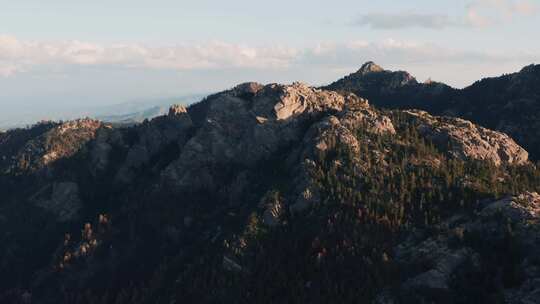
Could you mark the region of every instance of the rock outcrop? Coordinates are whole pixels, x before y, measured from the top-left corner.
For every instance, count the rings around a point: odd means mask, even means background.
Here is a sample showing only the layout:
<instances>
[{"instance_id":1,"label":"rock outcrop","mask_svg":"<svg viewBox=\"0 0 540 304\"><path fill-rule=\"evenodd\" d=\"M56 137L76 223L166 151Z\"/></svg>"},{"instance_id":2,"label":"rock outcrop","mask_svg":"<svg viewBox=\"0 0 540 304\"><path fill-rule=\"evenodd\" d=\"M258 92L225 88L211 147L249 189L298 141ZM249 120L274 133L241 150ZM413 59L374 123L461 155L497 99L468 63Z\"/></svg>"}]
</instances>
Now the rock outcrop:
<instances>
[{"instance_id":1,"label":"rock outcrop","mask_svg":"<svg viewBox=\"0 0 540 304\"><path fill-rule=\"evenodd\" d=\"M292 213L300 212L306 209L312 204L318 202L320 189L313 182L313 171L317 160L324 154L337 148L351 151L352 155L357 155L360 151L361 144L357 138L356 133L360 128L373 134L381 135L388 134L396 134L395 129L390 118L369 107L368 101L358 97L353 94L346 95L346 105L343 110L333 115L328 116L317 123L313 124L304 137L303 144L302 161L295 182L298 194L294 204L289 207Z\"/></svg>"},{"instance_id":2,"label":"rock outcrop","mask_svg":"<svg viewBox=\"0 0 540 304\"><path fill-rule=\"evenodd\" d=\"M411 301L444 301L455 292L455 288L465 276L480 272L483 264L492 263L492 254L502 259L509 258L503 253L486 252L484 248L499 248L514 246L511 250L520 253L518 257L514 256L514 271L521 274L518 284L508 288L503 287L504 282L499 282L506 303L540 303L540 266L535 256L540 250L540 197L538 193L525 192L519 195L506 197L500 200L487 202L476 216L456 215L440 225L444 232L435 238L431 237L423 240L420 236L413 236L395 248L394 259L403 269L414 269L416 265L423 265L424 271L420 273L414 273L403 282L397 295L385 290L377 298L378 303L398 303L397 298L405 298Z\"/></svg>"},{"instance_id":3,"label":"rock outcrop","mask_svg":"<svg viewBox=\"0 0 540 304\"><path fill-rule=\"evenodd\" d=\"M296 83L288 86L273 84L264 86L252 83L238 86L231 90L214 95L202 102L206 106L203 120L196 122L200 127L184 146L177 160L168 166L162 174L165 182L176 187L195 190L204 188L211 189L215 188L216 182L213 172L218 166L231 166L250 167L292 143L300 141L306 128L306 122L325 113L334 113L340 111L346 103L345 97L333 92L319 90L300 83ZM197 112L193 114L188 111L190 115L198 117Z\"/></svg>"},{"instance_id":4,"label":"rock outcrop","mask_svg":"<svg viewBox=\"0 0 540 304\"><path fill-rule=\"evenodd\" d=\"M52 128L35 138L29 139L23 147L13 156L8 170L13 172L22 171L36 171L46 167L51 164L60 159L71 157L85 147L85 145L95 138L97 130L103 125L100 121L91 119L79 119L60 124Z\"/></svg>"},{"instance_id":5,"label":"rock outcrop","mask_svg":"<svg viewBox=\"0 0 540 304\"><path fill-rule=\"evenodd\" d=\"M385 70L383 68L371 61L369 61L362 65L362 67L356 72L364 75L369 73L373 73L382 72Z\"/></svg>"},{"instance_id":6,"label":"rock outcrop","mask_svg":"<svg viewBox=\"0 0 540 304\"><path fill-rule=\"evenodd\" d=\"M450 291L452 277L458 267L462 265L469 259L475 257L474 252L468 248L459 248L453 249L449 247L446 239L438 240L431 238L419 244L409 244L400 246L397 251L395 258L399 261L405 261L410 264L419 264L430 265L430 269L414 276L406 280L403 285L403 288L409 291L433 293L442 293Z\"/></svg>"},{"instance_id":7,"label":"rock outcrop","mask_svg":"<svg viewBox=\"0 0 540 304\"><path fill-rule=\"evenodd\" d=\"M504 133L490 130L476 125L469 121L459 118L430 116L426 111L411 110L404 111L404 113L414 117L420 123L418 128L419 132L433 142L443 150L447 149L452 156L463 159L473 159L491 161L496 165L507 164L521 165L528 162L528 152L518 145L514 140Z\"/></svg>"},{"instance_id":8,"label":"rock outcrop","mask_svg":"<svg viewBox=\"0 0 540 304\"><path fill-rule=\"evenodd\" d=\"M435 115L443 115L463 118L488 128L509 134L515 141L529 152L533 160L538 160L540 156L540 90L540 65L531 65L524 67L520 72L480 80L462 89L455 89L445 84L436 82L430 80L420 84L408 72L398 71L387 71L369 61L358 71L347 76L325 87L327 89L343 92L351 92L369 99L378 107L401 109L421 109Z\"/></svg>"}]
</instances>

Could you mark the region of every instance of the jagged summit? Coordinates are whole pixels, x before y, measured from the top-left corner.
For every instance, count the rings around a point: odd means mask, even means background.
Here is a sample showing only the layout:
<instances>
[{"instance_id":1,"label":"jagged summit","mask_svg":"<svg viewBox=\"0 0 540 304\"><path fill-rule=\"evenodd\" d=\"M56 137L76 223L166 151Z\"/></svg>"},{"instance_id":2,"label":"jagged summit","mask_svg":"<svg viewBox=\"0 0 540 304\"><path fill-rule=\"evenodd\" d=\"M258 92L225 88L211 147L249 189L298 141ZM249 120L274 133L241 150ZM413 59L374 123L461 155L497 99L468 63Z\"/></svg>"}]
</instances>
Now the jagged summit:
<instances>
[{"instance_id":1,"label":"jagged summit","mask_svg":"<svg viewBox=\"0 0 540 304\"><path fill-rule=\"evenodd\" d=\"M382 67L376 64L372 61L367 61L369 62L364 63L357 73L364 75L369 73L373 73L385 71Z\"/></svg>"}]
</instances>

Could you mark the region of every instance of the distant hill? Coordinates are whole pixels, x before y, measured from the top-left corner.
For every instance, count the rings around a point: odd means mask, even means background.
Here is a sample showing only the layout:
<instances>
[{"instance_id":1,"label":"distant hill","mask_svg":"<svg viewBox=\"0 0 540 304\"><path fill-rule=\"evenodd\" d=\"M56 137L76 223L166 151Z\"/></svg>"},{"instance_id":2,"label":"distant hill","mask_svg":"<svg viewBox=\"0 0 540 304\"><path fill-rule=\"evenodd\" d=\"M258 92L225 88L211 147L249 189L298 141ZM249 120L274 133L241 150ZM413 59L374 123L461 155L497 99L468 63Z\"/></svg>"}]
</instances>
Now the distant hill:
<instances>
[{"instance_id":1,"label":"distant hill","mask_svg":"<svg viewBox=\"0 0 540 304\"><path fill-rule=\"evenodd\" d=\"M434 82L420 83L408 73L403 71L388 71L372 62L368 62L357 71L325 87L327 89L343 92L351 92L367 98L375 105L380 107L404 109L409 108L421 109L437 115L447 115L465 118L489 128L506 132L529 151L534 159L540 159L540 65L529 65L518 72L497 77L483 79L463 89L456 89L442 83Z\"/></svg>"},{"instance_id":2,"label":"distant hill","mask_svg":"<svg viewBox=\"0 0 540 304\"><path fill-rule=\"evenodd\" d=\"M146 119L152 119L152 118L166 114L168 110L168 107L155 106L148 109L142 111L124 114L114 115L108 115L96 116L96 118L102 121L122 125L130 125L140 123Z\"/></svg>"},{"instance_id":3,"label":"distant hill","mask_svg":"<svg viewBox=\"0 0 540 304\"><path fill-rule=\"evenodd\" d=\"M176 104L188 105L202 99L207 94L192 94L189 95L165 98L145 99L140 99L104 106L66 110L52 117L48 116L47 120L67 120L76 119L82 117L88 117L116 124L124 125L128 125L141 122L146 119L150 119L167 113L170 106ZM23 128L38 122L33 120L27 119L14 118L13 120L8 120L0 121L0 130L6 130L16 128ZM33 116L39 117L38 114Z\"/></svg>"}]
</instances>

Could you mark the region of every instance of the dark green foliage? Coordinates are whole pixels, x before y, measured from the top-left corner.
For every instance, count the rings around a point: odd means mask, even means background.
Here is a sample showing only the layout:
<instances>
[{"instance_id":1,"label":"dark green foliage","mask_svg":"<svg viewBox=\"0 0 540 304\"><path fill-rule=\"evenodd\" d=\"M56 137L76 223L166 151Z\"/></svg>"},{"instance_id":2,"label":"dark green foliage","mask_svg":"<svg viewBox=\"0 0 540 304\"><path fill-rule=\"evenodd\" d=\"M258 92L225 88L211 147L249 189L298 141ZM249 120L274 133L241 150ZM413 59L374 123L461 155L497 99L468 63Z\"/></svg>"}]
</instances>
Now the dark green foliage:
<instances>
[{"instance_id":1,"label":"dark green foliage","mask_svg":"<svg viewBox=\"0 0 540 304\"><path fill-rule=\"evenodd\" d=\"M31 290L34 298L40 303L368 303L384 289L396 289L408 275L426 270L427 265L399 265L393 255L395 246L419 230L428 237L441 233L440 223L457 214L473 216L484 201L527 191L540 191L540 170L532 165L518 167L496 166L490 163L454 159L418 134L416 125L399 112L386 112L392 119L397 131L396 135L375 135L361 126L355 131L361 149L358 153L338 145L316 157L312 181L320 190L320 200L303 213L292 214L287 207L294 203L296 187L292 182L296 173L290 163L299 163L298 143L294 143L252 169L231 165L215 168L216 176L224 185L220 190L194 193L177 193L158 186L159 171L178 154L178 146L168 145L144 167L138 169L135 181L127 186L112 183L118 164L127 154L124 147L113 147L111 167L97 176L92 175L85 153L81 153L56 163L53 168L57 178L77 181L84 204L81 220L58 224L46 213L16 193L6 190L26 187L32 194L43 181L28 177L0 176L0 185L7 198L0 203L0 214L11 214L8 219L0 221L2 247L0 247L0 301L16 301L27 290ZM464 290L454 302L460 303L500 301L499 284L509 288L519 283L522 275L516 269L522 258L521 248L509 232L505 238L492 242L484 242L481 235L471 235L455 240L453 246L470 246L481 253L484 263L473 273L465 266L452 281L452 290ZM94 237L99 241L92 253L61 269L57 268L59 259L80 246L81 227L88 221L94 227L101 227L95 220L101 212L111 216L111 225ZM282 202L284 206L277 227L264 225L265 205L260 203L263 197ZM234 182L242 178L247 181L247 190L231 199ZM136 132L123 130L130 142L136 142ZM75 236L68 247L64 244L65 233ZM239 267L224 267L224 260ZM466 287L470 284L482 286L473 290Z\"/></svg>"}]
</instances>

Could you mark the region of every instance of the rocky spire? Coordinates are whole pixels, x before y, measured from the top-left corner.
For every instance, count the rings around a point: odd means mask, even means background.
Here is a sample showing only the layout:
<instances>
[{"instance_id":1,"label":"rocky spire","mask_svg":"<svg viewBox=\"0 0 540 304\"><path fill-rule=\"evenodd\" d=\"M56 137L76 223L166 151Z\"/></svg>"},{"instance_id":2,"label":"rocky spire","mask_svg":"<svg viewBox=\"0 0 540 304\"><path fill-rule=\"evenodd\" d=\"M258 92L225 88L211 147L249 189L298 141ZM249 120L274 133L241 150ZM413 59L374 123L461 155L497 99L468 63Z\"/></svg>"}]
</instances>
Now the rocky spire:
<instances>
[{"instance_id":1,"label":"rocky spire","mask_svg":"<svg viewBox=\"0 0 540 304\"><path fill-rule=\"evenodd\" d=\"M364 75L370 73L380 72L384 71L384 69L373 62L371 61L369 61L362 65L358 72L359 73Z\"/></svg>"}]
</instances>

